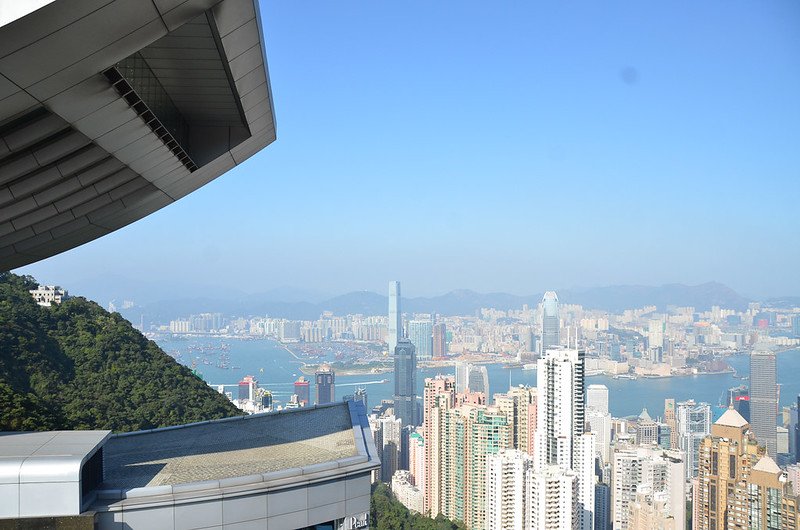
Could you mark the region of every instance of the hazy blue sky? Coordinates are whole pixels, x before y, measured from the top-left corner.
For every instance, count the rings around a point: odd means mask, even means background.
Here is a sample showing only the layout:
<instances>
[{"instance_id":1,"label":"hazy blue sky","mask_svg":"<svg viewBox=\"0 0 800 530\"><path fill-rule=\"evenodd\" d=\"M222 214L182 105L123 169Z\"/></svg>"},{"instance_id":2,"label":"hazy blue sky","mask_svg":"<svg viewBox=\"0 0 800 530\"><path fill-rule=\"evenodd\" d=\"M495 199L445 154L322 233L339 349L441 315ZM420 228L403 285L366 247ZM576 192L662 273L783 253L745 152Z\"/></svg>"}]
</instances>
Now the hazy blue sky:
<instances>
[{"instance_id":1,"label":"hazy blue sky","mask_svg":"<svg viewBox=\"0 0 800 530\"><path fill-rule=\"evenodd\" d=\"M253 292L292 284L335 294L356 289L385 290L387 279L403 279L404 295L428 295L456 288L532 293L548 288L618 284L721 281L749 295L800 294L800 2L787 1L617 2L468 2L464 1L338 2L262 1L262 14L278 127L278 141L237 168L162 211L93 243L20 270L65 285L111 272L142 282L159 279L238 288Z\"/></svg>"}]
</instances>

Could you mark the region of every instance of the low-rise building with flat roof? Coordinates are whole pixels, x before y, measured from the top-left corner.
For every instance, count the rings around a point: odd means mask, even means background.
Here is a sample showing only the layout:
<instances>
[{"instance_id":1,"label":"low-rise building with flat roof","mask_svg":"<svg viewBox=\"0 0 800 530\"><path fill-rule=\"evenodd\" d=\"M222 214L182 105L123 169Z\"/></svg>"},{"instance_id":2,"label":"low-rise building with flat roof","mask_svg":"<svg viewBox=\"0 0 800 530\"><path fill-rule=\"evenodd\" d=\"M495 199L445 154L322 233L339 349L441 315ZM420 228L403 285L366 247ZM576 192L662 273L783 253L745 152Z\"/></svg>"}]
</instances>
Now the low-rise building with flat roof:
<instances>
[{"instance_id":1,"label":"low-rise building with flat roof","mask_svg":"<svg viewBox=\"0 0 800 530\"><path fill-rule=\"evenodd\" d=\"M220 529L265 528L274 529L319 528L352 529L368 523L370 502L370 473L380 466L362 402L347 402L114 435L107 431L80 431L0 434L0 518L83 518L90 529Z\"/></svg>"}]
</instances>

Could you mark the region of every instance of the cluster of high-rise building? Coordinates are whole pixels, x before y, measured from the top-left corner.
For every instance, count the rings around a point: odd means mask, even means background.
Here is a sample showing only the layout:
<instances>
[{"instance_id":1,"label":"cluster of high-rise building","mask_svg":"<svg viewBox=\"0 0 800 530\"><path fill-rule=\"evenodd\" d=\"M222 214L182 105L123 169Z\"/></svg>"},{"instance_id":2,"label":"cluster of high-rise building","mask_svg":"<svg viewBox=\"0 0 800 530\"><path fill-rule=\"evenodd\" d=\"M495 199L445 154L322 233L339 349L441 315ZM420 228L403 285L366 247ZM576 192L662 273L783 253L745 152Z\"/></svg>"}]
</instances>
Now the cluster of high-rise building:
<instances>
[{"instance_id":1,"label":"cluster of high-rise building","mask_svg":"<svg viewBox=\"0 0 800 530\"><path fill-rule=\"evenodd\" d=\"M227 396L237 408L250 414L274 411L273 396L271 391L261 387L254 376L246 375L237 385L236 393L225 391L225 385L217 385L217 391Z\"/></svg>"},{"instance_id":2,"label":"cluster of high-rise building","mask_svg":"<svg viewBox=\"0 0 800 530\"><path fill-rule=\"evenodd\" d=\"M272 392L260 385L254 376L247 375L238 383L236 392L228 392L224 389L229 385L216 385L218 392L227 396L237 408L250 414L305 407L315 404L319 405L332 403L336 401L335 388L335 372L329 364L321 364L314 374L315 395L312 403L311 382L304 376L300 376L293 384L293 392L288 401L281 406L275 406ZM363 401L366 408L366 390L359 388L354 394L343 397L344 401Z\"/></svg>"},{"instance_id":3,"label":"cluster of high-rise building","mask_svg":"<svg viewBox=\"0 0 800 530\"><path fill-rule=\"evenodd\" d=\"M169 326L169 331L176 334L189 333L209 333L220 332L224 330L226 325L224 321L222 313L209 313L193 314L188 317L170 321Z\"/></svg>"},{"instance_id":4,"label":"cluster of high-rise building","mask_svg":"<svg viewBox=\"0 0 800 530\"><path fill-rule=\"evenodd\" d=\"M778 409L775 356L764 347L757 347L751 356L752 377L748 403L763 421L750 423L737 411L732 388L729 409L714 423L711 404L689 400L666 399L663 414L653 415L645 409L635 418L613 418L610 413L608 388L604 385L586 385L586 352L565 345L558 322L559 307L557 295L549 291L542 300L541 319L536 387L510 386L507 392L490 395L484 365L457 362L454 375L441 375L425 379L419 409L408 405L417 401L413 384L417 346L404 336L400 325L395 350L395 401L375 408L370 421L383 464L375 479L389 483L400 501L414 511L461 521L470 529L572 529L679 530L690 527L700 529L799 529L798 504L800 465L780 467L775 460Z\"/></svg>"}]
</instances>

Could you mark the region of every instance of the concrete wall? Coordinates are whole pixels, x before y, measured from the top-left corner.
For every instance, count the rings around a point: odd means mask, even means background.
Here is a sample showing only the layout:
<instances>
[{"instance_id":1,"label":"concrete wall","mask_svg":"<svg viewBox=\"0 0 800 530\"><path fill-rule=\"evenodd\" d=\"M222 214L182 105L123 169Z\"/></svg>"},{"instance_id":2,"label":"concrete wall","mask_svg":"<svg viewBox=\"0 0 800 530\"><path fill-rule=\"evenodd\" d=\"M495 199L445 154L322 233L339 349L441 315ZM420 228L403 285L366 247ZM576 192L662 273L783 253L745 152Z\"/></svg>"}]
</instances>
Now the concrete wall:
<instances>
[{"instance_id":1,"label":"concrete wall","mask_svg":"<svg viewBox=\"0 0 800 530\"><path fill-rule=\"evenodd\" d=\"M160 498L156 496L125 499L108 507L108 511L99 511L96 516L97 528L101 530L170 529L180 530L203 529L216 529L243 530L248 529L289 530L369 512L370 506L370 472L362 472L358 474L297 486L276 487L265 491L252 492L252 484L239 487L234 486L215 491L179 491L177 486L173 488L174 494Z\"/></svg>"}]
</instances>

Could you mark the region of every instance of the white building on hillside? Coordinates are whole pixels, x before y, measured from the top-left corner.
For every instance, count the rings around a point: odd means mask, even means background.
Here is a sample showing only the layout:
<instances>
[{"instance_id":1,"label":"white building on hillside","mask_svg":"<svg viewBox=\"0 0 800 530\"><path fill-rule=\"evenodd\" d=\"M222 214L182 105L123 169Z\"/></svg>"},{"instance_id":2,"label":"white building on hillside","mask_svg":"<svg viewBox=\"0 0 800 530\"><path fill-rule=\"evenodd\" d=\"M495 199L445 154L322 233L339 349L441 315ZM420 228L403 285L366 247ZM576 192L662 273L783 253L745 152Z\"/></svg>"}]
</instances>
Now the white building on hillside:
<instances>
[{"instance_id":1,"label":"white building on hillside","mask_svg":"<svg viewBox=\"0 0 800 530\"><path fill-rule=\"evenodd\" d=\"M68 292L58 286L48 285L38 285L37 289L31 290L29 292L32 296L35 302L40 306L49 307L53 304L61 304L63 300L68 299Z\"/></svg>"}]
</instances>

